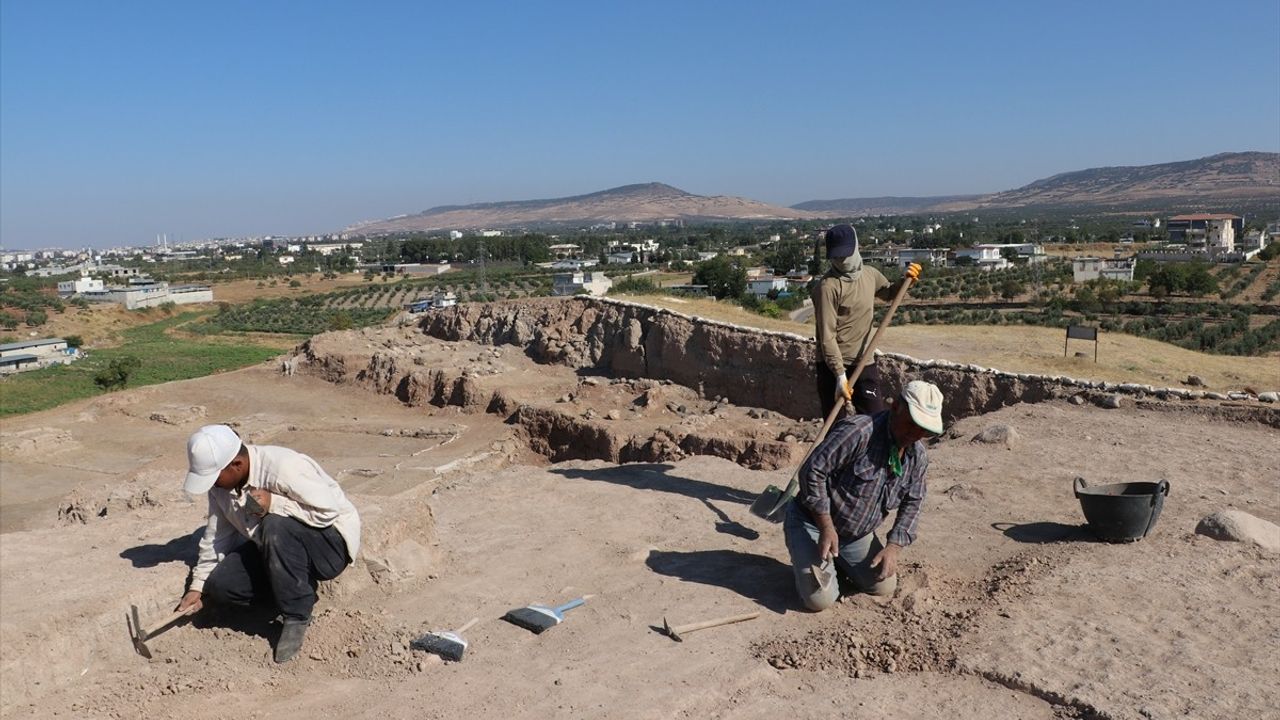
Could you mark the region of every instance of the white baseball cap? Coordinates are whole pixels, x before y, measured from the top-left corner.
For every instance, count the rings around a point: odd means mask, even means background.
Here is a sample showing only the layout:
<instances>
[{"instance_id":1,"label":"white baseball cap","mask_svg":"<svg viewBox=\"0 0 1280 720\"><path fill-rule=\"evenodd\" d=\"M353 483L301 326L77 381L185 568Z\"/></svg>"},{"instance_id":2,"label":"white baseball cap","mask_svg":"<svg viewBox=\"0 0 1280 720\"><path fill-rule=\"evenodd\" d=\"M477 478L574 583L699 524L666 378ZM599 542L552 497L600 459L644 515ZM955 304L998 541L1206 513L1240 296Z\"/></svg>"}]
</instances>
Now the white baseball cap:
<instances>
[{"instance_id":1,"label":"white baseball cap","mask_svg":"<svg viewBox=\"0 0 1280 720\"><path fill-rule=\"evenodd\" d=\"M904 388L901 394L902 399L906 401L912 418L916 425L936 435L943 433L942 409L943 399L941 391L934 385L925 381L915 380L908 383Z\"/></svg>"},{"instance_id":2,"label":"white baseball cap","mask_svg":"<svg viewBox=\"0 0 1280 720\"><path fill-rule=\"evenodd\" d=\"M205 425L190 436L187 445L189 468L183 487L186 492L192 494L206 493L212 488L220 473L237 455L242 444L240 437L227 425Z\"/></svg>"}]
</instances>

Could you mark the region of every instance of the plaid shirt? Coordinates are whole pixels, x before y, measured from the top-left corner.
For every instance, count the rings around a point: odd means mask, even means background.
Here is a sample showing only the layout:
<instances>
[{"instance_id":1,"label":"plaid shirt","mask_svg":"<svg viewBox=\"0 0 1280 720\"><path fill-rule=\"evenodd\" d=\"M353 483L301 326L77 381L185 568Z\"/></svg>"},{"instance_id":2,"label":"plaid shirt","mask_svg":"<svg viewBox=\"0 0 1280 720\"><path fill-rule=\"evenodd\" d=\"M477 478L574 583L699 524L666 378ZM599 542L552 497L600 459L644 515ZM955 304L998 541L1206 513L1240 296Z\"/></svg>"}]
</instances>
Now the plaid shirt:
<instances>
[{"instance_id":1,"label":"plaid shirt","mask_svg":"<svg viewBox=\"0 0 1280 720\"><path fill-rule=\"evenodd\" d=\"M917 442L902 456L902 475L895 478L889 467L889 454L892 440L889 428L889 410L871 416L857 415L845 418L836 423L801 468L798 501L812 515L830 513L839 538L856 539L874 531L896 507L898 513L894 524L887 541L904 547L915 541L917 520L926 491L927 454L923 443Z\"/></svg>"}]
</instances>

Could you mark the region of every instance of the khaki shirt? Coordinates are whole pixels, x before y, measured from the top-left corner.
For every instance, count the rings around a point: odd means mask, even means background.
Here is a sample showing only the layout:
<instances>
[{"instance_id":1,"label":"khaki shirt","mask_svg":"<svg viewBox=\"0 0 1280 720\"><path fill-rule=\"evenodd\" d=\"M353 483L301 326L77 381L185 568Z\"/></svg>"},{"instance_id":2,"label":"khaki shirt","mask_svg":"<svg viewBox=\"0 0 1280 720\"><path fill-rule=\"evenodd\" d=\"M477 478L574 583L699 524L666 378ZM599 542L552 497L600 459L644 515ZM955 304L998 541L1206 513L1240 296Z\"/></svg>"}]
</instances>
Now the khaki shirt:
<instances>
[{"instance_id":1,"label":"khaki shirt","mask_svg":"<svg viewBox=\"0 0 1280 720\"><path fill-rule=\"evenodd\" d=\"M261 488L272 492L269 513L294 518L312 527L321 528L334 526L345 541L349 558L354 560L359 550L361 526L359 515L338 484L309 456L282 447L247 445L250 463L250 475L244 487L234 490L212 487L208 493L208 517L205 532L199 544L198 560L193 572L190 590L202 591L206 580L223 557L247 539L259 542L260 518L248 513L245 503L249 488Z\"/></svg>"},{"instance_id":2,"label":"khaki shirt","mask_svg":"<svg viewBox=\"0 0 1280 720\"><path fill-rule=\"evenodd\" d=\"M878 296L884 298L883 291L890 287L889 281L876 268L864 265L856 279L829 271L812 290L811 295L815 311L816 333L819 357L833 373L843 373L845 366L858 362L869 340L874 314L874 299Z\"/></svg>"}]
</instances>

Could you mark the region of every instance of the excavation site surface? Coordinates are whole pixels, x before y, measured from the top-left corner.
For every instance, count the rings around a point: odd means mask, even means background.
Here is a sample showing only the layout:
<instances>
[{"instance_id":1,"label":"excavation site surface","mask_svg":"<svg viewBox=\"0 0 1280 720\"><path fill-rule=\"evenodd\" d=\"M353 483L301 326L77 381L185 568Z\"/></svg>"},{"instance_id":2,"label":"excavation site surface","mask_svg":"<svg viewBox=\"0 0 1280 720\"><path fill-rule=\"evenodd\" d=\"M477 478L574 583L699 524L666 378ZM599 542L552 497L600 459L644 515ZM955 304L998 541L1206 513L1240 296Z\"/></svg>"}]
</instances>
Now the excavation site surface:
<instances>
[{"instance_id":1,"label":"excavation site surface","mask_svg":"<svg viewBox=\"0 0 1280 720\"><path fill-rule=\"evenodd\" d=\"M1280 422L1276 407L1253 396L1222 399L1156 388L1034 376L887 354L879 362L890 390L915 377L934 381L945 394L946 434L929 445L928 489L916 542L903 551L898 590L892 599L848 594L825 613L806 612L796 595L781 526L759 519L747 507L767 485L785 485L819 430L810 339L733 327L622 303L574 299L472 305L378 329L328 333L265 365L190 381L129 390L5 421L0 459L0 717L147 718L304 717L453 718L1265 718L1280 708L1280 532ZM365 522L361 555L337 580L325 584L301 655L286 665L271 662L272 613L207 611L150 639L151 660L135 653L124 616L132 604L146 621L166 617L183 591L205 523L206 500L183 494L186 436L205 423L229 423L250 443L287 446L310 455L341 483ZM1071 486L1078 476L1093 484L1167 481L1171 489L1153 533L1135 543L1101 543L1089 532ZM537 636L499 618L514 607L562 604L585 595L590 599ZM475 616L463 661L450 663L413 646L424 633L458 628ZM1229 540L1196 531L1203 518L1227 510L1260 520L1260 535ZM757 618L670 638L662 628L752 612Z\"/></svg>"}]
</instances>

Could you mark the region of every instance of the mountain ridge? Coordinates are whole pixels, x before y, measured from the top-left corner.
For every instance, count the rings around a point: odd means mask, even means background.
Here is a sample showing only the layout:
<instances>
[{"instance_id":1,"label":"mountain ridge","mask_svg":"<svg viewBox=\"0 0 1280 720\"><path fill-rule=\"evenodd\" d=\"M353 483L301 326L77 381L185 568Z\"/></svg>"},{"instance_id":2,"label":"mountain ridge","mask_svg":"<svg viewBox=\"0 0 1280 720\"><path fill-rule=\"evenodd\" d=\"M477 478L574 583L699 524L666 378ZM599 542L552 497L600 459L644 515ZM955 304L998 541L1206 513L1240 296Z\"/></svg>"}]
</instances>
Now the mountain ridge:
<instances>
[{"instance_id":1,"label":"mountain ridge","mask_svg":"<svg viewBox=\"0 0 1280 720\"><path fill-rule=\"evenodd\" d=\"M995 193L920 197L894 196L805 201L787 208L741 197L697 195L661 182L637 183L568 197L437 206L422 212L352 225L346 231L369 234L487 228L496 229L579 226L612 222L709 222L822 219L839 217L1032 208L1054 208L1116 210L1141 204L1169 210L1259 202L1280 208L1280 153L1250 151L1222 153L1192 160L1137 166L1110 166L1059 173L1010 190Z\"/></svg>"}]
</instances>

